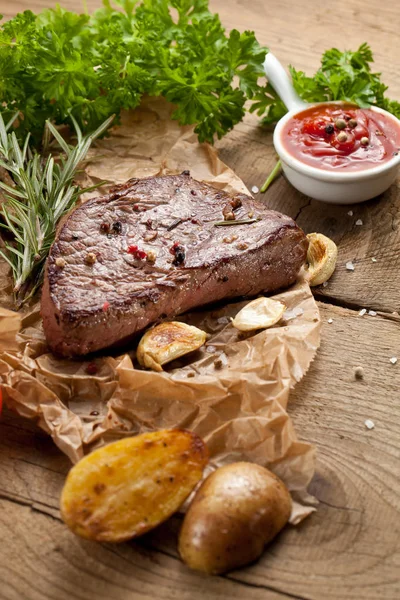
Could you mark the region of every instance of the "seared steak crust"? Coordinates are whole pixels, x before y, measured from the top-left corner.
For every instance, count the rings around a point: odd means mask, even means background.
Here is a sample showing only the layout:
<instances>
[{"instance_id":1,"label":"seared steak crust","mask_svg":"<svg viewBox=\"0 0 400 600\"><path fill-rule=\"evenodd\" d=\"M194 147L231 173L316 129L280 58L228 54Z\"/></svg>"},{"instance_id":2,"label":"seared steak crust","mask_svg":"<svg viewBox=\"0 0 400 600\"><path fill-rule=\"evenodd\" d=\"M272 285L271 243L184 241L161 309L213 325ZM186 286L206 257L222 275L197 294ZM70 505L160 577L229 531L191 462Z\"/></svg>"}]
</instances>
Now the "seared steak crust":
<instances>
[{"instance_id":1,"label":"seared steak crust","mask_svg":"<svg viewBox=\"0 0 400 600\"><path fill-rule=\"evenodd\" d=\"M49 346L55 353L69 357L82 355L128 341L131 336L154 322L221 299L255 295L263 291L271 292L293 283L306 257L308 243L305 235L290 218L271 210L243 194L232 196L209 185L195 181L185 171L182 175L132 179L106 196L90 200L72 212L63 224L51 249L47 265L42 297L42 312L44 328ZM220 228L214 224L232 216L226 213L233 213L235 220L254 218L256 222Z\"/></svg>"}]
</instances>

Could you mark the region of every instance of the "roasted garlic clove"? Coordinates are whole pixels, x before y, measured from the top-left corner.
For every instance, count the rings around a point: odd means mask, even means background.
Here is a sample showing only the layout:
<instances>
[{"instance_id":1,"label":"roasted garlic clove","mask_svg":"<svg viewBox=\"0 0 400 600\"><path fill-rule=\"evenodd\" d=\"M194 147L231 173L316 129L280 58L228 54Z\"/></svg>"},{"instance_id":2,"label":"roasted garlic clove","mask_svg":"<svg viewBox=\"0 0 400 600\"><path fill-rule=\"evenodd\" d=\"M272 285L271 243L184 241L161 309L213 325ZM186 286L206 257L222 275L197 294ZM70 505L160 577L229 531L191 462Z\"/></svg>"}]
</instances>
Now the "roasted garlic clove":
<instances>
[{"instance_id":1,"label":"roasted garlic clove","mask_svg":"<svg viewBox=\"0 0 400 600\"><path fill-rule=\"evenodd\" d=\"M163 323L147 331L140 341L137 350L137 358L140 365L160 372L163 365L188 353L199 349L206 341L206 333L195 327L179 322L164 322Z\"/></svg>"},{"instance_id":2,"label":"roasted garlic clove","mask_svg":"<svg viewBox=\"0 0 400 600\"><path fill-rule=\"evenodd\" d=\"M336 244L329 238L319 233L312 233L307 235L309 242L309 246L307 254L307 261L308 265L307 278L310 286L317 286L327 281L332 275L335 270L338 252Z\"/></svg>"},{"instance_id":3,"label":"roasted garlic clove","mask_svg":"<svg viewBox=\"0 0 400 600\"><path fill-rule=\"evenodd\" d=\"M240 331L249 331L268 328L276 324L281 318L287 307L281 302L264 297L261 297L248 303L244 308L240 310L232 321L232 325Z\"/></svg>"}]
</instances>

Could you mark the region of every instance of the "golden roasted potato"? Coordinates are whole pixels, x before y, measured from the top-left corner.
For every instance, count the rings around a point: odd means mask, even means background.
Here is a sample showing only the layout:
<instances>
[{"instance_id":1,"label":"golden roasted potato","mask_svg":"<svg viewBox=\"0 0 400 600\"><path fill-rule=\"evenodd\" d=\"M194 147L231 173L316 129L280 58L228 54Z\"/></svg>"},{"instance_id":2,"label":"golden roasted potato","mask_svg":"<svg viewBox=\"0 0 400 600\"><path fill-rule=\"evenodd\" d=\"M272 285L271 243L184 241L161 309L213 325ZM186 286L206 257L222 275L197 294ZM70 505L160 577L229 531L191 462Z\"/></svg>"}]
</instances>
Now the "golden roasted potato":
<instances>
[{"instance_id":1,"label":"golden roasted potato","mask_svg":"<svg viewBox=\"0 0 400 600\"><path fill-rule=\"evenodd\" d=\"M316 286L325 283L332 275L335 269L338 253L337 245L330 238L319 233L312 233L307 235L309 241L309 245L307 253L307 260L308 266L307 279L310 286Z\"/></svg>"},{"instance_id":2,"label":"golden roasted potato","mask_svg":"<svg viewBox=\"0 0 400 600\"><path fill-rule=\"evenodd\" d=\"M290 517L292 504L290 494L281 480L267 469L252 463L240 462L221 467L211 474L203 483L197 492L184 519L179 538L179 550L182 560L191 568L210 574L219 574L250 563L260 556L266 543L270 542L284 526Z\"/></svg>"},{"instance_id":3,"label":"golden roasted potato","mask_svg":"<svg viewBox=\"0 0 400 600\"><path fill-rule=\"evenodd\" d=\"M194 433L183 430L162 430L120 440L94 451L76 464L69 473L61 495L61 514L63 519L73 532L85 538L98 541L119 542L141 535L158 525L176 512L202 478L203 470L208 461L208 451L203 441Z\"/></svg>"},{"instance_id":4,"label":"golden roasted potato","mask_svg":"<svg viewBox=\"0 0 400 600\"><path fill-rule=\"evenodd\" d=\"M206 341L206 333L195 327L179 322L174 321L162 323L147 331L141 339L137 349L137 358L140 365L158 371L162 371L162 365L200 348Z\"/></svg>"},{"instance_id":5,"label":"golden roasted potato","mask_svg":"<svg viewBox=\"0 0 400 600\"><path fill-rule=\"evenodd\" d=\"M268 328L279 322L283 315L287 307L281 302L265 297L260 297L250 302L240 310L232 321L232 325L240 331L249 331Z\"/></svg>"}]
</instances>

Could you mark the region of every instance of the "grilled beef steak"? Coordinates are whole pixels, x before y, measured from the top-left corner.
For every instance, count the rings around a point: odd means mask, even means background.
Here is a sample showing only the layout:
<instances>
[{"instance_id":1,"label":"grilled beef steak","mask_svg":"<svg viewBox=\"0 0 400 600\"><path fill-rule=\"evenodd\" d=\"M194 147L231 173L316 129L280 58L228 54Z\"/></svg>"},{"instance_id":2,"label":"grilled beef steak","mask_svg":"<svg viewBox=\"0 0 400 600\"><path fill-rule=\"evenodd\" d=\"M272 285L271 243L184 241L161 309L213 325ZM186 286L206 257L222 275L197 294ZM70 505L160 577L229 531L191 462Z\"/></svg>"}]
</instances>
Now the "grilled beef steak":
<instances>
[{"instance_id":1,"label":"grilled beef steak","mask_svg":"<svg viewBox=\"0 0 400 600\"><path fill-rule=\"evenodd\" d=\"M83 355L127 341L130 337L156 321L220 299L254 295L264 291L270 292L293 283L306 257L308 243L305 235L290 218L271 210L246 195L238 194L233 196L191 178L187 171L179 175L133 179L113 190L112 194L90 200L72 212L63 224L51 249L48 259L42 298L42 312L44 328L49 346L55 353L68 357ZM230 226L215 226L216 222L245 220L254 221Z\"/></svg>"}]
</instances>

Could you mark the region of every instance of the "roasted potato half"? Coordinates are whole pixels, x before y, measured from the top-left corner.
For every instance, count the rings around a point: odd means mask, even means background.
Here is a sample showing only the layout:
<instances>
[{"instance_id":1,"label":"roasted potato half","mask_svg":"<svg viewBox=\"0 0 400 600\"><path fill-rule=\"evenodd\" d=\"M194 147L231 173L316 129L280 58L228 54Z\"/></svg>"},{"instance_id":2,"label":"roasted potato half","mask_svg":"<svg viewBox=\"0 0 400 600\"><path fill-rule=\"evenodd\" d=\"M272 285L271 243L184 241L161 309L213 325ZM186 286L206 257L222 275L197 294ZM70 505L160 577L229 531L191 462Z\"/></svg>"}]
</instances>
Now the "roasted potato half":
<instances>
[{"instance_id":1,"label":"roasted potato half","mask_svg":"<svg viewBox=\"0 0 400 600\"><path fill-rule=\"evenodd\" d=\"M147 331L141 339L137 349L137 358L140 365L157 371L162 371L162 365L200 348L205 342L207 336L205 332L197 328L184 323L172 321L173 322L165 322Z\"/></svg>"},{"instance_id":2,"label":"roasted potato half","mask_svg":"<svg viewBox=\"0 0 400 600\"><path fill-rule=\"evenodd\" d=\"M265 545L272 540L288 521L291 513L291 497L286 487L280 479L268 470L256 464L242 462L221 467L207 477L196 494L184 519L179 538L179 551L183 561L191 568L210 574L219 574L250 563L260 556Z\"/></svg>"},{"instance_id":3,"label":"roasted potato half","mask_svg":"<svg viewBox=\"0 0 400 600\"><path fill-rule=\"evenodd\" d=\"M204 442L196 435L186 430L162 430L120 440L94 451L76 464L69 473L61 495L61 514L64 521L73 532L87 539L105 542L121 542L143 534L155 527L176 512L202 478L204 468L208 461L208 452Z\"/></svg>"}]
</instances>

